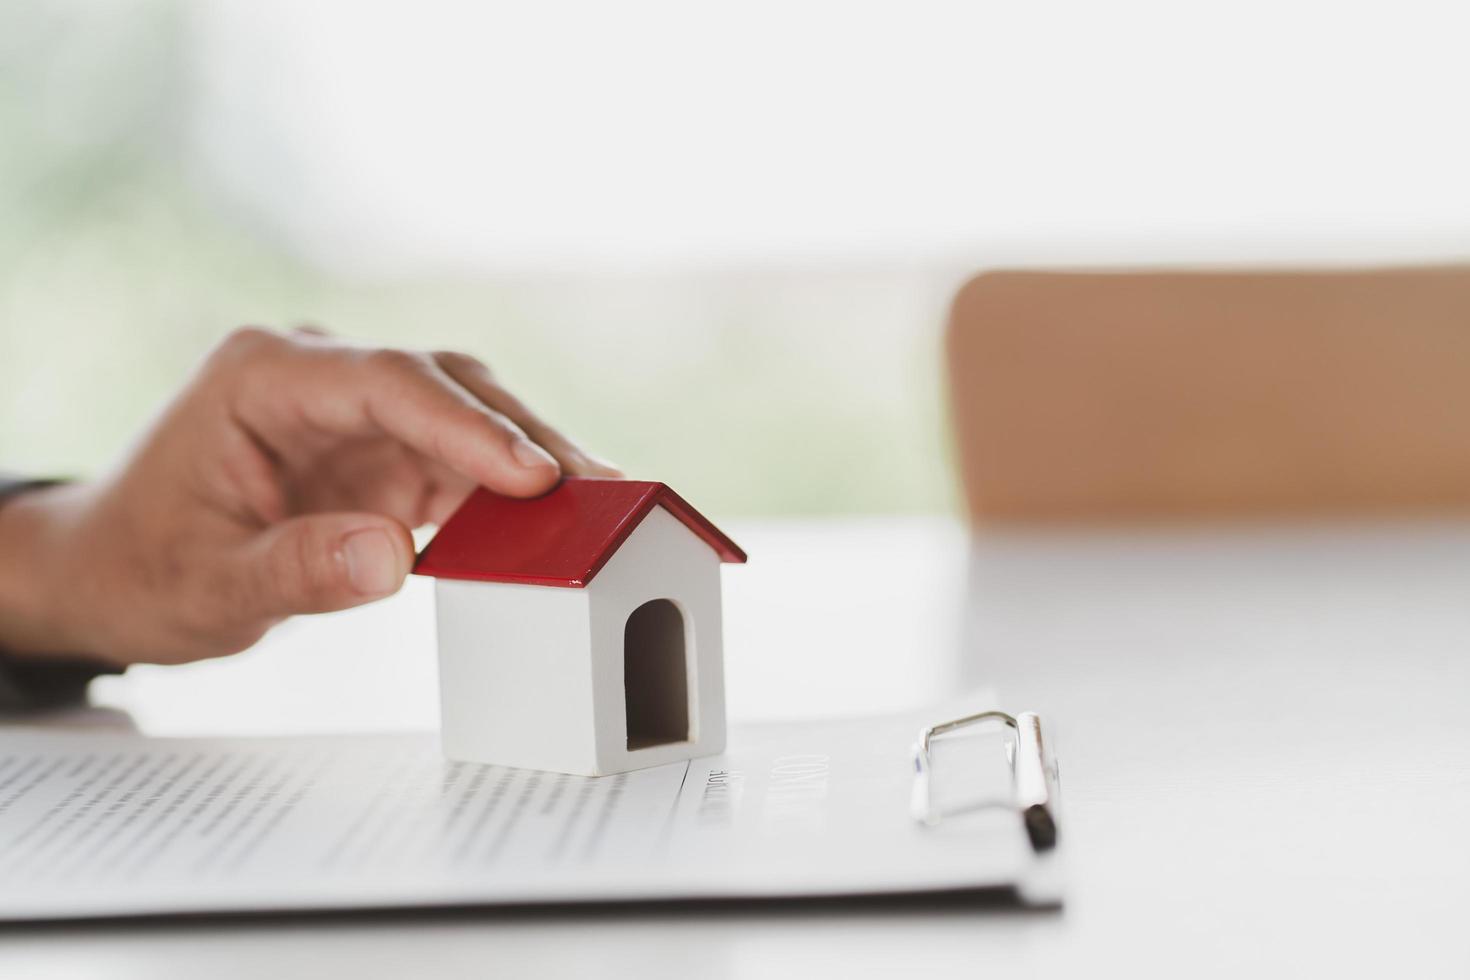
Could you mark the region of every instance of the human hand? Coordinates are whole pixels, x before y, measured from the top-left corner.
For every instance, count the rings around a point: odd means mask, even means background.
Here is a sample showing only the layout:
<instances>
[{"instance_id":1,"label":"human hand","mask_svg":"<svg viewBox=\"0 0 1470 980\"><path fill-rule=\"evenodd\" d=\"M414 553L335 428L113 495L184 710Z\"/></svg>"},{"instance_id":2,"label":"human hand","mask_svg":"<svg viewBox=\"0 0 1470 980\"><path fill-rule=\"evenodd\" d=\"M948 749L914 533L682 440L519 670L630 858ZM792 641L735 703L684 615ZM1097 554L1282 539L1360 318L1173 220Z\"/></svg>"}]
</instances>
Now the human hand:
<instances>
[{"instance_id":1,"label":"human hand","mask_svg":"<svg viewBox=\"0 0 1470 980\"><path fill-rule=\"evenodd\" d=\"M176 663L236 652L250 646L271 626L290 615L346 609L394 593L409 573L414 557L410 528L445 519L476 484L517 497L549 490L563 474L621 476L540 420L469 355L351 347L309 330L287 336L246 327L228 336L111 475L97 481L27 492L0 508L0 647L25 654L85 654L118 664L148 662Z\"/></svg>"}]
</instances>

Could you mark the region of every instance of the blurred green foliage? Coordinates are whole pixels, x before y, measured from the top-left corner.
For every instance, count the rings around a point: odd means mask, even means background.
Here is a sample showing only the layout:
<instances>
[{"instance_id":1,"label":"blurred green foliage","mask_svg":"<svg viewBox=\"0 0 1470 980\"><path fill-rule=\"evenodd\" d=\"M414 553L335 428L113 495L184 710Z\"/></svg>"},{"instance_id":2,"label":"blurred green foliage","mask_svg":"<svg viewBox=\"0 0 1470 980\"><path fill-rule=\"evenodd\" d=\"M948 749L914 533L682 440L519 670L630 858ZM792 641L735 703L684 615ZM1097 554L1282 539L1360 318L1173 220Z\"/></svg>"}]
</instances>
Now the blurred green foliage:
<instances>
[{"instance_id":1,"label":"blurred green foliage","mask_svg":"<svg viewBox=\"0 0 1470 980\"><path fill-rule=\"evenodd\" d=\"M953 504L942 413L937 328L953 278L923 269L786 269L665 273L359 279L325 272L273 236L266 223L220 194L188 152L191 87L187 7L167 2L65 3L12 0L0 7L0 467L35 472L94 473L119 453L208 348L232 325L317 323L368 342L474 351L543 415L637 476L667 480L700 506L719 514L807 514L933 510Z\"/></svg>"}]
</instances>

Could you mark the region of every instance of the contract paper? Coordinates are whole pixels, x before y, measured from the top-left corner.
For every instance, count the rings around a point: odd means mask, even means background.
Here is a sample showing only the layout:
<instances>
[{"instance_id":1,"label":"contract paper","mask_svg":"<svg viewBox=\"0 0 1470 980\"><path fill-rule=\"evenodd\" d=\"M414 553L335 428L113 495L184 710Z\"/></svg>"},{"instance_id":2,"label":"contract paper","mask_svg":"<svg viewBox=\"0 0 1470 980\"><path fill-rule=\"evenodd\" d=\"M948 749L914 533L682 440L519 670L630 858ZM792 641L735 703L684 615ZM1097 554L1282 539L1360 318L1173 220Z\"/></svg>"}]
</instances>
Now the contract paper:
<instances>
[{"instance_id":1,"label":"contract paper","mask_svg":"<svg viewBox=\"0 0 1470 980\"><path fill-rule=\"evenodd\" d=\"M920 724L938 719L917 716L735 729L724 755L597 779L446 761L433 734L181 739L93 733L50 733L0 728L0 920L545 903L817 897L1000 888L1048 902L1050 887L1012 808L982 808L933 828L910 816L911 746ZM984 767L967 759L950 781L957 786Z\"/></svg>"}]
</instances>

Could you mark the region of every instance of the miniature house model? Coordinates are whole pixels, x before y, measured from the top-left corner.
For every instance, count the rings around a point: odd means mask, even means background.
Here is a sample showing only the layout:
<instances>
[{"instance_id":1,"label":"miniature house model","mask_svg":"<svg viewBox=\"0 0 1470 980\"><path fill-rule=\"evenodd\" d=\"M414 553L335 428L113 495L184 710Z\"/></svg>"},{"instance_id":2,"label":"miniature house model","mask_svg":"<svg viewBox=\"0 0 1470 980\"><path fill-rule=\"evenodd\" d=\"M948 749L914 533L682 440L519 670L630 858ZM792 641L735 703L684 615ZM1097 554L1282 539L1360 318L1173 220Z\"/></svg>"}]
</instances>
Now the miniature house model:
<instances>
[{"instance_id":1,"label":"miniature house model","mask_svg":"<svg viewBox=\"0 0 1470 980\"><path fill-rule=\"evenodd\" d=\"M443 748L451 759L587 775L609 774L721 752L725 741L720 564L747 560L740 548L663 483L568 477L547 495L531 499L508 498L479 488L448 521L420 555L415 571L436 578Z\"/></svg>"}]
</instances>

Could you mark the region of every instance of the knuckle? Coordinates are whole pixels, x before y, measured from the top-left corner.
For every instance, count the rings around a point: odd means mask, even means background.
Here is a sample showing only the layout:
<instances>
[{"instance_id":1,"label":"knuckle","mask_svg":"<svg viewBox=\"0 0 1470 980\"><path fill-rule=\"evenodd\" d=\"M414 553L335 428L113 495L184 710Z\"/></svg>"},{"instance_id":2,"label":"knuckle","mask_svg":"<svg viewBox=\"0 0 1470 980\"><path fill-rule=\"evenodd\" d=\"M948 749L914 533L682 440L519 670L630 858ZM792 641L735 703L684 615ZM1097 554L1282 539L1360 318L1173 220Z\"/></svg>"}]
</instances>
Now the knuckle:
<instances>
[{"instance_id":1,"label":"knuckle","mask_svg":"<svg viewBox=\"0 0 1470 980\"><path fill-rule=\"evenodd\" d=\"M365 358L365 363L370 370L394 376L422 373L427 365L427 359L425 355L397 348L381 348L369 352Z\"/></svg>"},{"instance_id":2,"label":"knuckle","mask_svg":"<svg viewBox=\"0 0 1470 980\"><path fill-rule=\"evenodd\" d=\"M278 547L277 563L280 567L281 582L290 588L294 596L310 601L317 599L331 592L336 584L339 558L334 550L321 547L315 535L304 531L283 537Z\"/></svg>"},{"instance_id":3,"label":"knuckle","mask_svg":"<svg viewBox=\"0 0 1470 980\"><path fill-rule=\"evenodd\" d=\"M245 356L276 345L282 340L281 336L268 328L252 325L244 325L232 329L222 340L217 349L222 354L237 356Z\"/></svg>"},{"instance_id":4,"label":"knuckle","mask_svg":"<svg viewBox=\"0 0 1470 980\"><path fill-rule=\"evenodd\" d=\"M204 372L207 376L216 377L235 375L248 371L251 366L270 356L286 341L282 336L267 328L256 326L242 326L233 329L218 343L205 360Z\"/></svg>"},{"instance_id":5,"label":"knuckle","mask_svg":"<svg viewBox=\"0 0 1470 980\"><path fill-rule=\"evenodd\" d=\"M263 561L256 566L246 582L241 583L240 591L249 597L243 607L255 613L270 613L289 607L307 585L307 570L303 563L303 552L299 534L278 535L270 542Z\"/></svg>"},{"instance_id":6,"label":"knuckle","mask_svg":"<svg viewBox=\"0 0 1470 980\"><path fill-rule=\"evenodd\" d=\"M493 373L483 361L473 355L460 351L444 350L434 352L433 359L450 372L461 371L468 373L477 373L487 377L493 377Z\"/></svg>"}]
</instances>

